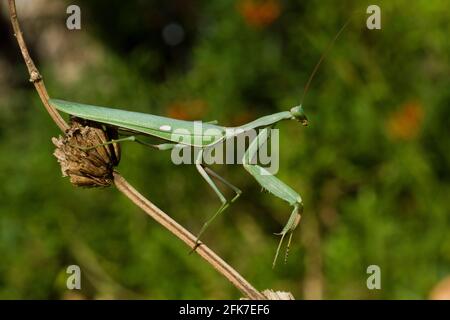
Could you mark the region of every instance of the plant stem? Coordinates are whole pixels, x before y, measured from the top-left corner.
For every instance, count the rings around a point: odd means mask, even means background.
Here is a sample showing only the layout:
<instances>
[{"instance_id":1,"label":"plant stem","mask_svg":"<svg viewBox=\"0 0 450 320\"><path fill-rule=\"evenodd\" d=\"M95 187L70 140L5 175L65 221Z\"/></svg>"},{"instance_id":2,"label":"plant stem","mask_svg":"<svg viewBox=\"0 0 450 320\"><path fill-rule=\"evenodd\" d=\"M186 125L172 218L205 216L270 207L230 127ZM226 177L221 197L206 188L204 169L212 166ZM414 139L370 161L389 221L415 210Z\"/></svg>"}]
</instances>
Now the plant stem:
<instances>
[{"instance_id":1,"label":"plant stem","mask_svg":"<svg viewBox=\"0 0 450 320\"><path fill-rule=\"evenodd\" d=\"M30 80L34 85L44 106L51 117L57 126L64 132L70 127L64 120L61 116L49 103L49 97L44 83L42 77L31 58L20 27L16 11L15 0L8 0L10 15L11 22L13 27L14 33L18 43L30 76Z\"/></svg>"},{"instance_id":2,"label":"plant stem","mask_svg":"<svg viewBox=\"0 0 450 320\"><path fill-rule=\"evenodd\" d=\"M191 248L195 247L196 237L143 196L117 172L114 172L114 180L116 187L136 205L173 234L187 244ZM42 77L31 58L20 27L16 11L15 0L8 0L10 16L15 35L30 76L30 80L34 85L45 108L57 126L64 132L69 128L69 126L54 107L49 104L49 97ZM236 271L208 247L202 244L195 251L221 274L226 278L238 289L250 299L258 300L266 298L258 291Z\"/></svg>"},{"instance_id":3,"label":"plant stem","mask_svg":"<svg viewBox=\"0 0 450 320\"><path fill-rule=\"evenodd\" d=\"M118 173L114 171L114 180L116 187L130 199L134 203L173 234L188 245L189 247L194 248L196 243L196 237L144 197ZM208 247L203 244L200 244L195 251L233 284L237 288L250 299L265 299L265 297L260 293L246 280L236 271Z\"/></svg>"}]
</instances>

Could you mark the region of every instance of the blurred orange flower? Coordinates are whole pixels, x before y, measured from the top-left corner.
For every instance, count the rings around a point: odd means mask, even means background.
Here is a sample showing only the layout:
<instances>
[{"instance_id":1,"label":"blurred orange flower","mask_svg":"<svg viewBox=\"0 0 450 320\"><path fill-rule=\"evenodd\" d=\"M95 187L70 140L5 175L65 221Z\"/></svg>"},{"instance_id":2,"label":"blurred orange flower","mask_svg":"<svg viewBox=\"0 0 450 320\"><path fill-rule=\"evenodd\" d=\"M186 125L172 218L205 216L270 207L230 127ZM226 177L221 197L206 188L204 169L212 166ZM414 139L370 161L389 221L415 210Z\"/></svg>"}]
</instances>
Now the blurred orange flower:
<instances>
[{"instance_id":1,"label":"blurred orange flower","mask_svg":"<svg viewBox=\"0 0 450 320\"><path fill-rule=\"evenodd\" d=\"M402 105L399 110L395 112L388 118L387 123L387 130L390 137L396 140L410 140L414 138L418 135L423 119L423 109L421 104L417 102L411 101Z\"/></svg>"},{"instance_id":2,"label":"blurred orange flower","mask_svg":"<svg viewBox=\"0 0 450 320\"><path fill-rule=\"evenodd\" d=\"M207 103L200 99L194 99L196 100L179 101L172 103L167 106L167 115L172 118L184 120L201 120L207 109Z\"/></svg>"},{"instance_id":3,"label":"blurred orange flower","mask_svg":"<svg viewBox=\"0 0 450 320\"><path fill-rule=\"evenodd\" d=\"M269 25L275 21L279 16L281 12L281 6L279 0L240 0L237 6L239 12L244 19L248 25L255 27L264 27Z\"/></svg>"}]
</instances>

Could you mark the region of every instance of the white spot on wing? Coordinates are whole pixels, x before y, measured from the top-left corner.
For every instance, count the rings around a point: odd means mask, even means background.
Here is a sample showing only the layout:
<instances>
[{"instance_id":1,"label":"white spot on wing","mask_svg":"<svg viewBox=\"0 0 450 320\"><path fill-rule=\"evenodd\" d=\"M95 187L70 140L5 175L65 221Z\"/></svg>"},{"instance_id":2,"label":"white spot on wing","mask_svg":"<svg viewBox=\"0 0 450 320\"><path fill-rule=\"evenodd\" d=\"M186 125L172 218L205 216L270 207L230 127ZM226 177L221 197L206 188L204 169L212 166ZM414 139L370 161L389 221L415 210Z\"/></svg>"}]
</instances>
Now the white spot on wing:
<instances>
[{"instance_id":1,"label":"white spot on wing","mask_svg":"<svg viewBox=\"0 0 450 320\"><path fill-rule=\"evenodd\" d=\"M163 131L171 131L171 126L167 125L164 125L159 128L159 129Z\"/></svg>"}]
</instances>

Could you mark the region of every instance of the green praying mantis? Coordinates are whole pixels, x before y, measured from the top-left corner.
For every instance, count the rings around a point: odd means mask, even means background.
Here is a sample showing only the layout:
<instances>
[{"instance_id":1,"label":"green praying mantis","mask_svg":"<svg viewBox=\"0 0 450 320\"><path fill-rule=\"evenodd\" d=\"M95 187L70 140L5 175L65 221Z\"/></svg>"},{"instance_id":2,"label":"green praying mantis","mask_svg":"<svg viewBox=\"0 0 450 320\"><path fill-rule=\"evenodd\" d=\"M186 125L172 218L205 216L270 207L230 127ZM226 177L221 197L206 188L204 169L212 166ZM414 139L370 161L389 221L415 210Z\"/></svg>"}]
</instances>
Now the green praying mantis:
<instances>
[{"instance_id":1,"label":"green praying mantis","mask_svg":"<svg viewBox=\"0 0 450 320\"><path fill-rule=\"evenodd\" d=\"M262 117L241 126L232 128L220 126L212 123L203 123L199 130L195 128L197 122L174 119L155 115L89 105L54 99L50 99L50 104L58 110L76 117L116 128L123 131L133 132L133 135L109 141L104 144L133 141L150 146L158 150L168 150L178 147L195 147L200 149L195 165L201 175L218 196L222 204L213 216L204 223L197 237L197 245L202 234L214 219L234 202L235 202L242 192L235 186L206 166L200 160L203 153L228 139L234 138L251 130L258 130L258 135L250 143L244 154L242 161L243 167L255 178L262 188L288 203L293 209L288 221L279 234L281 237L273 263L275 264L285 235L290 234L287 250L291 241L292 233L299 223L303 207L302 200L299 194L290 187L274 176L270 174L261 166L250 161L257 153L259 148L270 138L270 129L279 122L285 120L295 120L305 126L309 123L301 105L293 107L289 110ZM225 197L211 178L217 179L235 192L235 196L230 200ZM135 135L144 135L158 138L166 142L161 144L149 144L138 139ZM174 134L177 131L181 133Z\"/></svg>"},{"instance_id":2,"label":"green praying mantis","mask_svg":"<svg viewBox=\"0 0 450 320\"><path fill-rule=\"evenodd\" d=\"M231 205L241 195L242 191L201 162L202 155L211 148L213 148L218 144L252 130L258 130L256 138L251 141L243 156L242 163L244 169L248 171L265 190L288 203L293 208L288 220L278 235L281 236L272 265L275 266L283 241L288 234L289 238L286 248L286 258L290 245L293 232L299 223L303 209L302 199L298 193L252 160L258 152L259 148L267 142L270 137L270 131L272 127L281 121L292 120L299 122L304 126L308 125L308 121L302 106L303 100L312 80L324 58L334 43L350 21L350 18L334 37L314 68L306 84L300 105L293 107L288 111L279 112L259 118L246 124L236 127L224 127L212 122L202 123L200 130L196 129L197 121L186 121L148 114L89 105L61 100L50 99L50 104L58 110L76 117L113 127L124 133L129 131L133 134L104 143L108 144L129 141L137 142L154 148L158 150L170 150L174 148L194 147L200 150L197 156L196 167L199 173L214 191L222 203L218 210L203 225L198 234L195 249L199 244L200 237L214 219ZM213 178L221 182L235 192L235 196L229 200L225 197L214 182ZM165 142L160 144L151 144L137 139L137 135L156 137Z\"/></svg>"}]
</instances>

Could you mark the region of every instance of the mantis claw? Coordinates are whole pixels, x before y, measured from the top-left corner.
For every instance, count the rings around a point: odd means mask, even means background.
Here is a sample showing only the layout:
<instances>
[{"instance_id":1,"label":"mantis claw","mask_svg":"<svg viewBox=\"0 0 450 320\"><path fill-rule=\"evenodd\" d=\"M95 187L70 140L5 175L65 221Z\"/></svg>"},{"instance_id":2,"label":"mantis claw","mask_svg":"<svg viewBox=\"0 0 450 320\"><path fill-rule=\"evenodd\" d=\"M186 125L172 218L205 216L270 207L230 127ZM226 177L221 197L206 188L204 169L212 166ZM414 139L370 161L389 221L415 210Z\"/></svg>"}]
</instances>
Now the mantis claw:
<instances>
[{"instance_id":1,"label":"mantis claw","mask_svg":"<svg viewBox=\"0 0 450 320\"><path fill-rule=\"evenodd\" d=\"M202 245L202 242L197 239L194 246L190 251L188 254L190 255L195 252L197 248L201 245Z\"/></svg>"},{"instance_id":2,"label":"mantis claw","mask_svg":"<svg viewBox=\"0 0 450 320\"><path fill-rule=\"evenodd\" d=\"M286 264L289 253L290 246L292 238L293 232L297 226L300 221L301 217L299 211L301 212L302 211L302 207L298 206L295 206L290 218L289 219L287 223L284 227L281 232L277 233L273 233L276 235L281 237L279 244L277 248L275 256L273 261L272 268L274 268L276 264L276 263L279 253L281 247L285 236L289 233L289 239L286 248L285 257L284 261Z\"/></svg>"},{"instance_id":3,"label":"mantis claw","mask_svg":"<svg viewBox=\"0 0 450 320\"><path fill-rule=\"evenodd\" d=\"M286 234L290 233L289 236L288 245L287 243L284 260L285 265L287 263L287 259L289 255L290 246L293 234L293 230L290 230L286 232L274 233L276 235L281 235L281 239L280 239L272 265L272 268L275 268L279 253L280 250L285 236L286 236Z\"/></svg>"},{"instance_id":4,"label":"mantis claw","mask_svg":"<svg viewBox=\"0 0 450 320\"><path fill-rule=\"evenodd\" d=\"M275 255L272 265L273 270L275 268L279 253L282 243L286 234L286 232L283 233L275 234L277 235L281 235L281 240L280 238L279 244L276 251Z\"/></svg>"}]
</instances>

